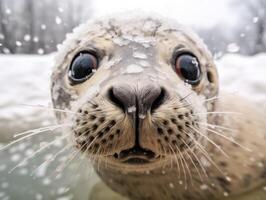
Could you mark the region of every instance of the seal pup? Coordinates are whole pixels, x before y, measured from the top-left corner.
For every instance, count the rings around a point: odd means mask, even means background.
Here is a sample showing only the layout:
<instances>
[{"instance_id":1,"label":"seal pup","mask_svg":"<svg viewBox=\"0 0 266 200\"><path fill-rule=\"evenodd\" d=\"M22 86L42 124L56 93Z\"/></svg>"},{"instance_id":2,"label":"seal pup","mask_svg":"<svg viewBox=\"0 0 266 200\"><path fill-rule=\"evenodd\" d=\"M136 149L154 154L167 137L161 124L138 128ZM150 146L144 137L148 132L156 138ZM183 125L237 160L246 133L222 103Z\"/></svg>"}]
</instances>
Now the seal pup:
<instances>
[{"instance_id":1,"label":"seal pup","mask_svg":"<svg viewBox=\"0 0 266 200\"><path fill-rule=\"evenodd\" d=\"M202 40L189 29L177 23L162 17L141 15L126 17L113 16L89 21L79 27L68 37L59 50L52 76L51 94L54 108L70 110L76 114L66 113L56 113L58 121L63 122L69 120L73 123L69 140L79 150L87 154L95 169L103 181L113 190L130 199L139 200L151 200L173 199L192 200L223 199L229 196L236 197L255 188L263 188L265 184L266 171L265 158L266 147L265 142L266 136L265 114L255 106L240 97L225 95L219 95L219 84L216 66L210 53Z\"/></svg>"}]
</instances>

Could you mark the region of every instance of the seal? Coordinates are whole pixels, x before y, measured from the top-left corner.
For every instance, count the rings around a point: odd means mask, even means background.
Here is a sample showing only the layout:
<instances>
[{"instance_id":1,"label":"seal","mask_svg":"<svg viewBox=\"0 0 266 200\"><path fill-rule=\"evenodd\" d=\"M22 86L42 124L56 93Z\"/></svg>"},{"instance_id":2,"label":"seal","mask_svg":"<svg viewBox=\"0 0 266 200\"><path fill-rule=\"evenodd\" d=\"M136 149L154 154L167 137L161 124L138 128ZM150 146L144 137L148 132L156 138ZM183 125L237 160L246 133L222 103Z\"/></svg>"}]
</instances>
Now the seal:
<instances>
[{"instance_id":1,"label":"seal","mask_svg":"<svg viewBox=\"0 0 266 200\"><path fill-rule=\"evenodd\" d=\"M223 199L229 196L233 198L258 188L262 191L265 186L266 172L265 144L266 136L265 114L256 107L242 98L235 95L219 94L219 82L215 64L211 55L201 39L189 29L169 19L161 17L145 15L137 16L113 16L89 21L74 30L73 34L68 35L66 41L60 46L52 76L51 94L54 107L58 109L67 109L72 112L56 113L58 121L72 123L69 141L80 151L88 155L88 158L103 181L113 190L130 199L141 200L151 200L173 199L192 200Z\"/></svg>"}]
</instances>

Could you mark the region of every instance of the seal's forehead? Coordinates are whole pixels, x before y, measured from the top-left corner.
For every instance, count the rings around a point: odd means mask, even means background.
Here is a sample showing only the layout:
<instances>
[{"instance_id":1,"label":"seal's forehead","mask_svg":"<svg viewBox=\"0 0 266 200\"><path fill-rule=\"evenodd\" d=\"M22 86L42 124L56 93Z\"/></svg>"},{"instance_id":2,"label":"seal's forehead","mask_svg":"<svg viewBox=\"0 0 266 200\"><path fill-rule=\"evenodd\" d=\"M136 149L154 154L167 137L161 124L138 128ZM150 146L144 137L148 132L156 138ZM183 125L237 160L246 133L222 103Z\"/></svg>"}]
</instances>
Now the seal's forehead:
<instances>
[{"instance_id":1,"label":"seal's forehead","mask_svg":"<svg viewBox=\"0 0 266 200\"><path fill-rule=\"evenodd\" d=\"M136 43L146 48L153 47L166 41L168 49L166 53L170 52L180 43L202 50L203 54L207 52L204 44L191 30L172 20L161 17L154 16L130 17L125 18L118 16L113 17L107 17L95 20L91 20L75 29L73 33L68 35L66 41L59 48L60 53L57 58L57 66L60 66L67 56L72 56L83 48L92 47L98 50L109 52L113 52L121 47L129 46L129 44ZM164 49L161 46L156 48Z\"/></svg>"},{"instance_id":2,"label":"seal's forehead","mask_svg":"<svg viewBox=\"0 0 266 200\"><path fill-rule=\"evenodd\" d=\"M107 18L89 22L87 25L87 33L91 34L92 37L96 36L97 37L103 37L107 38L112 39L119 37L121 37L128 40L145 43L168 36L172 34L178 36L185 35L193 39L197 40L196 36L186 27L180 24L169 19L147 16L148 17L143 16L143 17L134 18L134 17L123 19L125 18L115 17Z\"/></svg>"}]
</instances>

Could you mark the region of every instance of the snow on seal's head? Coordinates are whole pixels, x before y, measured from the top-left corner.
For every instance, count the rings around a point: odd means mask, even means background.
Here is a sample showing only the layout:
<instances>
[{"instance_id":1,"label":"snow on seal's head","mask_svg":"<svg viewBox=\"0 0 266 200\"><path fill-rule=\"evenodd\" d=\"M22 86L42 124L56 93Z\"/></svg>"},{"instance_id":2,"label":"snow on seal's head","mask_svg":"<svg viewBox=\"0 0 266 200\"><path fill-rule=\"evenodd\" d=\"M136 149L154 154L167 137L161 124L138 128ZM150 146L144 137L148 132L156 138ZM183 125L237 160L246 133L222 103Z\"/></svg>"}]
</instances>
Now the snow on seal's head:
<instances>
[{"instance_id":1,"label":"snow on seal's head","mask_svg":"<svg viewBox=\"0 0 266 200\"><path fill-rule=\"evenodd\" d=\"M205 137L197 133L205 134L206 130L200 125L208 122L206 115L196 115L216 108L213 101L205 101L217 95L218 89L218 79L216 69L212 57L204 44L193 32L179 24L161 17L143 16L137 17L108 17L90 21L75 29L73 34L68 35L66 41L60 46L54 70L52 76L52 87L51 91L54 108L68 109L75 113L56 114L59 121L70 120L73 124L71 129L72 133L70 141L80 150L92 157L96 166L102 162L106 169L119 172L140 174L149 170L155 170L172 162L172 158L194 147L196 143L204 145Z\"/></svg>"}]
</instances>

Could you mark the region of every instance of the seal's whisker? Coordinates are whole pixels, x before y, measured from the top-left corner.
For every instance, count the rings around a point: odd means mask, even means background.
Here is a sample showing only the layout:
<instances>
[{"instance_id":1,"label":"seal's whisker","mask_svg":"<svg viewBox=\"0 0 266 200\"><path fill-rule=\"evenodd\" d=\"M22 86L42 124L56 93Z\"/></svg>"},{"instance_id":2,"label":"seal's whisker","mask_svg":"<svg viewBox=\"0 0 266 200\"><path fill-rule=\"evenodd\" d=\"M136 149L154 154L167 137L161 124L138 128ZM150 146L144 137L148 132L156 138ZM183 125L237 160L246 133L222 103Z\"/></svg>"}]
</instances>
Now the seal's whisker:
<instances>
[{"instance_id":1,"label":"seal's whisker","mask_svg":"<svg viewBox=\"0 0 266 200\"><path fill-rule=\"evenodd\" d=\"M20 104L21 106L32 107L40 109L49 110L59 112L71 114L80 114L75 112L74 112L70 110L65 109L67 110L57 108L49 107L42 105L34 105L24 104Z\"/></svg>"},{"instance_id":2,"label":"seal's whisker","mask_svg":"<svg viewBox=\"0 0 266 200\"><path fill-rule=\"evenodd\" d=\"M233 143L237 145L243 149L247 151L252 152L252 150L242 145L236 141L232 138L230 138L220 133L219 133L216 131L206 127L206 131L207 130L211 133L213 133L223 138L228 141Z\"/></svg>"},{"instance_id":3,"label":"seal's whisker","mask_svg":"<svg viewBox=\"0 0 266 200\"><path fill-rule=\"evenodd\" d=\"M205 103L211 101L217 100L221 98L224 98L224 96L213 96L215 97L211 97L207 99L205 99L202 101L199 102L201 103ZM194 104L186 102L188 104L184 105L184 107L193 106Z\"/></svg>"},{"instance_id":4,"label":"seal's whisker","mask_svg":"<svg viewBox=\"0 0 266 200\"><path fill-rule=\"evenodd\" d=\"M16 140L12 141L4 146L0 148L0 151L4 150L15 144L17 144L19 142L31 137L47 131L48 131L50 130L45 130L41 132L35 132L40 129L35 129L35 130L34 132L20 138ZM70 126L67 124L63 125L66 126ZM62 127L62 123L61 125L57 125L61 127ZM23 134L25 134L24 132Z\"/></svg>"},{"instance_id":5,"label":"seal's whisker","mask_svg":"<svg viewBox=\"0 0 266 200\"><path fill-rule=\"evenodd\" d=\"M169 146L173 152L173 153L175 157L178 169L178 178L182 177L181 176L181 172L179 163L178 159L179 160L176 153L175 152L171 146L170 144Z\"/></svg>"},{"instance_id":6,"label":"seal's whisker","mask_svg":"<svg viewBox=\"0 0 266 200\"><path fill-rule=\"evenodd\" d=\"M176 156L176 154L174 150L173 149L169 143L168 145L173 154ZM171 167L172 168L173 168L172 157L173 156L170 157L171 161L170 159ZM178 161L175 162L178 163ZM176 157L175 156L175 158L176 158Z\"/></svg>"},{"instance_id":7,"label":"seal's whisker","mask_svg":"<svg viewBox=\"0 0 266 200\"><path fill-rule=\"evenodd\" d=\"M191 114L194 116L202 115L215 114L228 114L239 115L243 115L243 113L238 112L224 111L216 111L212 112L202 112Z\"/></svg>"},{"instance_id":8,"label":"seal's whisker","mask_svg":"<svg viewBox=\"0 0 266 200\"><path fill-rule=\"evenodd\" d=\"M84 154L85 156L84 152L80 152L82 151L78 152L81 153L81 159L79 156L79 162L76 166L75 164L75 168L76 168L74 173L74 170L70 177L70 180L73 180L74 176L77 174L77 170L79 169L81 165L84 160ZM74 159L73 157L72 161ZM65 169L67 167L66 165Z\"/></svg>"},{"instance_id":9,"label":"seal's whisker","mask_svg":"<svg viewBox=\"0 0 266 200\"><path fill-rule=\"evenodd\" d=\"M42 152L44 150L48 148L52 145L61 140L66 138L70 133L69 134L61 136L62 137L57 138L51 142L50 142L46 144L30 155L25 158L14 167L8 172L11 173L17 168L20 167L27 161L33 158L38 154Z\"/></svg>"},{"instance_id":10,"label":"seal's whisker","mask_svg":"<svg viewBox=\"0 0 266 200\"><path fill-rule=\"evenodd\" d=\"M208 99L205 99L199 102L201 103L205 103L211 101L216 100L220 98L222 98L222 96L215 96ZM177 109L181 108L190 107L188 106L193 106L194 104L186 102L186 104L181 105L183 106L177 107ZM186 96L186 98L181 98L181 99L174 97L170 100L176 100L176 99L181 102L183 101L192 94L191 92L190 94Z\"/></svg>"},{"instance_id":11,"label":"seal's whisker","mask_svg":"<svg viewBox=\"0 0 266 200\"><path fill-rule=\"evenodd\" d=\"M184 164L183 162L184 162L182 158L183 157L179 157L181 156L181 151L180 151L178 146L176 146L177 152L178 150L178 154L179 156L178 157L180 158L180 162L183 170L185 182L185 188L187 188L187 176Z\"/></svg>"},{"instance_id":12,"label":"seal's whisker","mask_svg":"<svg viewBox=\"0 0 266 200\"><path fill-rule=\"evenodd\" d=\"M184 163L188 173L189 178L190 176L191 183L193 186L193 182L190 168L189 167L185 158L182 153L179 149L180 148L177 148L179 153L179 155L181 158L182 160L183 158ZM185 186L185 189L187 189L187 183Z\"/></svg>"},{"instance_id":13,"label":"seal's whisker","mask_svg":"<svg viewBox=\"0 0 266 200\"><path fill-rule=\"evenodd\" d=\"M165 155L166 156L167 154L164 146L162 144L161 146L163 151L163 155ZM165 162L163 168L164 168L166 164ZM166 157L164 158L166 159Z\"/></svg>"},{"instance_id":14,"label":"seal's whisker","mask_svg":"<svg viewBox=\"0 0 266 200\"><path fill-rule=\"evenodd\" d=\"M70 155L65 164L64 162L63 165L59 166L55 169L55 172L60 173L67 167L76 156L80 153L83 148L84 147L86 146L88 142L85 142L80 148L79 150L75 152L75 151ZM96 136L88 146L87 148L89 149L89 148L96 140L98 136Z\"/></svg>"},{"instance_id":15,"label":"seal's whisker","mask_svg":"<svg viewBox=\"0 0 266 200\"><path fill-rule=\"evenodd\" d=\"M187 98L195 92L193 91L191 92L185 96L180 99L179 101L181 102L185 100Z\"/></svg>"},{"instance_id":16,"label":"seal's whisker","mask_svg":"<svg viewBox=\"0 0 266 200\"><path fill-rule=\"evenodd\" d=\"M192 154L195 158L199 164L203 172L208 179L208 175L205 168L204 167L198 157L194 152L192 148L188 145L189 149L190 150ZM189 133L185 131L185 132L189 137L190 138L193 140L196 140L189 134L187 134Z\"/></svg>"},{"instance_id":17,"label":"seal's whisker","mask_svg":"<svg viewBox=\"0 0 266 200\"><path fill-rule=\"evenodd\" d=\"M59 151L50 158L46 160L37 167L31 172L31 176L32 176L41 168L47 164L48 165L54 161L57 156L61 154L65 151L69 149L71 146L72 148L72 144L70 144L66 146Z\"/></svg>"},{"instance_id":18,"label":"seal's whisker","mask_svg":"<svg viewBox=\"0 0 266 200\"><path fill-rule=\"evenodd\" d=\"M228 127L223 126L214 124L204 123L198 122L196 121L194 122L200 125L206 126L214 129L216 128L229 131L234 132L238 132L238 130L237 129L233 129Z\"/></svg>"},{"instance_id":19,"label":"seal's whisker","mask_svg":"<svg viewBox=\"0 0 266 200\"><path fill-rule=\"evenodd\" d=\"M82 166L84 162L84 161L86 158L86 156L90 157L88 158L92 160L94 157L93 155L88 155L87 152L88 148L85 148L87 149L83 152L81 152L81 157L79 162L76 166L76 172L80 167L81 166ZM72 177L76 174L78 173L72 173L72 175L70 179L72 179ZM88 144L88 142L85 143Z\"/></svg>"},{"instance_id":20,"label":"seal's whisker","mask_svg":"<svg viewBox=\"0 0 266 200\"><path fill-rule=\"evenodd\" d=\"M215 96L208 98L200 102L203 103L211 101L216 100L220 98L222 98L222 96Z\"/></svg>"},{"instance_id":21,"label":"seal's whisker","mask_svg":"<svg viewBox=\"0 0 266 200\"><path fill-rule=\"evenodd\" d=\"M217 148L225 157L229 158L229 155L218 145L212 140L207 136L199 131L200 130L193 128L195 127L189 126L189 128L193 129L195 131L207 140Z\"/></svg>"},{"instance_id":22,"label":"seal's whisker","mask_svg":"<svg viewBox=\"0 0 266 200\"><path fill-rule=\"evenodd\" d=\"M100 146L98 150L95 154L97 155L102 154L100 153L104 150L102 150L102 146ZM97 168L99 172L100 169L100 161L97 162ZM97 160L97 157L96 158Z\"/></svg>"},{"instance_id":23,"label":"seal's whisker","mask_svg":"<svg viewBox=\"0 0 266 200\"><path fill-rule=\"evenodd\" d=\"M35 168L31 174L32 177L34 174L35 173L43 166L50 164L53 160L55 160L56 157L61 154L65 151L69 149L69 148L73 146L71 143L69 144L59 151L54 155L50 158L45 161L36 168ZM67 133L67 136L71 134L70 132L68 135ZM82 137L82 135L78 137L78 138Z\"/></svg>"},{"instance_id":24,"label":"seal's whisker","mask_svg":"<svg viewBox=\"0 0 266 200\"><path fill-rule=\"evenodd\" d=\"M197 148L210 162L210 163L214 165L220 173L224 176L226 176L219 166L217 165L209 155L209 153L205 150L203 146L192 137L189 135L189 136L193 141L195 143L195 147L197 147Z\"/></svg>"},{"instance_id":25,"label":"seal's whisker","mask_svg":"<svg viewBox=\"0 0 266 200\"><path fill-rule=\"evenodd\" d=\"M85 143L79 150L75 151L71 154L69 156L66 161L67 162L65 162L58 166L52 174L53 175L55 174L57 177L60 173L64 172L63 171L71 162L81 151L82 147L83 147L87 144Z\"/></svg>"},{"instance_id":26,"label":"seal's whisker","mask_svg":"<svg viewBox=\"0 0 266 200\"><path fill-rule=\"evenodd\" d=\"M67 126L69 126L72 124L58 124L56 125L52 125L48 126L35 129L28 130L20 133L15 134L13 137L14 138L15 138L25 135L32 133L38 133L40 134L44 132L50 131L54 131L54 130L59 128L63 128Z\"/></svg>"},{"instance_id":27,"label":"seal's whisker","mask_svg":"<svg viewBox=\"0 0 266 200\"><path fill-rule=\"evenodd\" d=\"M194 161L187 151L185 151L185 152L189 158L192 164L196 170L201 180L202 182L203 180L202 176L199 170ZM186 142L184 142L186 141L181 138L182 141L187 147L190 152L193 152L191 148Z\"/></svg>"},{"instance_id":28,"label":"seal's whisker","mask_svg":"<svg viewBox=\"0 0 266 200\"><path fill-rule=\"evenodd\" d=\"M194 161L190 155L186 150L185 153L191 162L193 166L196 170L199 176L201 181L203 182L203 179L201 174L199 170ZM191 183L193 187L193 182L192 177L191 175Z\"/></svg>"}]
</instances>

